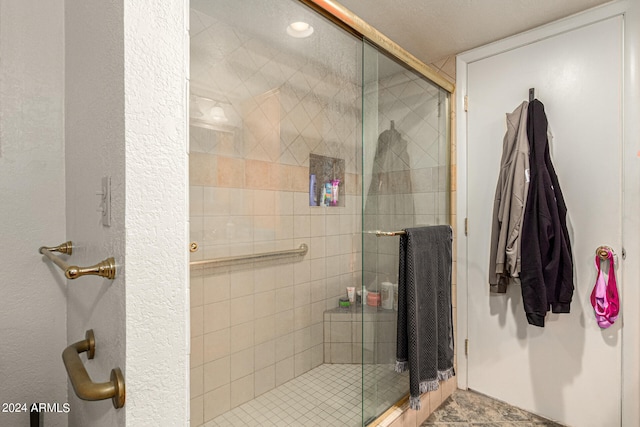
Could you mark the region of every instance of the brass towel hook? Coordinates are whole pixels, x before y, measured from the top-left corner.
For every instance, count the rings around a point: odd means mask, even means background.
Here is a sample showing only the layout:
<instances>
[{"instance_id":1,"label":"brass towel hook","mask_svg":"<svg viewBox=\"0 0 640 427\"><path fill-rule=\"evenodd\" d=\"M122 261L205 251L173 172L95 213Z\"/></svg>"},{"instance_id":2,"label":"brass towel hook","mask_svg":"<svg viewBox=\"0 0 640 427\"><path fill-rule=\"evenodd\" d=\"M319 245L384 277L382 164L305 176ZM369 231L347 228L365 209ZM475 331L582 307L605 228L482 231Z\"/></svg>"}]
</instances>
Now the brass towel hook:
<instances>
[{"instance_id":1,"label":"brass towel hook","mask_svg":"<svg viewBox=\"0 0 640 427\"><path fill-rule=\"evenodd\" d=\"M93 266L85 267L72 266L53 254L53 252L59 252L64 254L71 255L73 251L73 245L71 241L68 241L60 245L53 247L48 247L44 246L39 249L39 253L43 254L65 272L65 276L69 279L75 279L82 276L89 275L95 275L113 280L116 275L116 267L115 260L112 256L106 259Z\"/></svg>"},{"instance_id":2,"label":"brass towel hook","mask_svg":"<svg viewBox=\"0 0 640 427\"><path fill-rule=\"evenodd\" d=\"M80 399L92 401L103 400L111 398L113 404L116 409L124 406L126 397L124 378L119 367L111 370L110 381L101 383L94 383L89 376L79 356L80 353L87 352L88 359L93 359L95 355L95 337L92 329L86 331L85 340L77 342L67 347L62 354L63 361L73 388L76 394Z\"/></svg>"}]
</instances>

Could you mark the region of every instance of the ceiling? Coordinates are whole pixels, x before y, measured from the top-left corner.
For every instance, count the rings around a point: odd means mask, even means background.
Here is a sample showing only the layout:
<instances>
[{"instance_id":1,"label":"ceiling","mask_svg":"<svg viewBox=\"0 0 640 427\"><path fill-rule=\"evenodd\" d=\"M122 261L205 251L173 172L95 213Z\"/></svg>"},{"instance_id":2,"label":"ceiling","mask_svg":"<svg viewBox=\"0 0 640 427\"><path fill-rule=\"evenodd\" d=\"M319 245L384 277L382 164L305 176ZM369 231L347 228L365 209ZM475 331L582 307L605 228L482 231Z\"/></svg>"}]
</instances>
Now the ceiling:
<instances>
[{"instance_id":1,"label":"ceiling","mask_svg":"<svg viewBox=\"0 0 640 427\"><path fill-rule=\"evenodd\" d=\"M522 32L610 1L608 0L397 0L393 1L371 0L337 0L340 3L402 47L427 64L433 63L452 55Z\"/></svg>"}]
</instances>

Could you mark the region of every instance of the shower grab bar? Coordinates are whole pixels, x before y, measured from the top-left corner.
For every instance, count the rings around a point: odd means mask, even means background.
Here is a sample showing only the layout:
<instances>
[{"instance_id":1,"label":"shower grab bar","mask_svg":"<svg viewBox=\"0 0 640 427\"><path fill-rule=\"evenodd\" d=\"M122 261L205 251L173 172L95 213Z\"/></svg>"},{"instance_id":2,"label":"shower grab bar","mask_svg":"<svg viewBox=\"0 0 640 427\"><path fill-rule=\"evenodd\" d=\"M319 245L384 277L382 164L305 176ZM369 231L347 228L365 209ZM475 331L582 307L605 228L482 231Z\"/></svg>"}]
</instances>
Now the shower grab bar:
<instances>
[{"instance_id":1,"label":"shower grab bar","mask_svg":"<svg viewBox=\"0 0 640 427\"><path fill-rule=\"evenodd\" d=\"M57 256L52 253L55 252L59 252L64 254L71 255L73 251L73 245L71 241L69 241L54 247L46 247L44 246L39 248L39 253L45 256L59 267L65 273L65 277L69 279L75 279L82 276L89 275L95 275L113 280L116 275L116 266L114 258L110 257L93 266L85 267L72 266Z\"/></svg>"},{"instance_id":2,"label":"shower grab bar","mask_svg":"<svg viewBox=\"0 0 640 427\"><path fill-rule=\"evenodd\" d=\"M274 259L292 256L304 256L308 251L308 246L304 243L299 246L299 249L294 249L268 252L246 255L235 256L190 262L190 266L200 266L213 267L230 264L239 264L270 259Z\"/></svg>"},{"instance_id":3,"label":"shower grab bar","mask_svg":"<svg viewBox=\"0 0 640 427\"><path fill-rule=\"evenodd\" d=\"M62 354L62 358L71 383L76 394L81 399L91 401L103 400L111 398L113 404L116 409L123 407L125 403L125 382L120 368L115 368L111 370L110 381L101 383L94 383L89 376L79 355L80 353L87 352L88 359L93 359L95 355L95 337L92 329L86 331L85 339L77 342L65 348Z\"/></svg>"}]
</instances>

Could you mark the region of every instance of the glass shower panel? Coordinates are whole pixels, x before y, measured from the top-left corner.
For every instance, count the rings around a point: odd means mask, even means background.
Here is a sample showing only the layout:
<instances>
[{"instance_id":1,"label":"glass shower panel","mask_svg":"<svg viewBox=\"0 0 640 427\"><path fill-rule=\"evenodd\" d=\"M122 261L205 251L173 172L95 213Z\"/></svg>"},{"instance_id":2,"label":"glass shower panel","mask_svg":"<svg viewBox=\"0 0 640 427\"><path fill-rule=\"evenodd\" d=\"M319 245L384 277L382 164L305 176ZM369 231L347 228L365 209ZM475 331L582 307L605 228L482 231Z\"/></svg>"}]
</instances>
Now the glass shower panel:
<instances>
[{"instance_id":1,"label":"glass shower panel","mask_svg":"<svg viewBox=\"0 0 640 427\"><path fill-rule=\"evenodd\" d=\"M398 263L398 236L377 236L376 231L397 231L411 226L446 224L450 223L450 152L448 133L448 93L380 52L377 48L365 43L363 50L363 186L362 191L363 231L362 290L366 289L368 302L362 306L363 404L363 418L366 425L408 393L408 373L395 373L397 301Z\"/></svg>"},{"instance_id":2,"label":"glass shower panel","mask_svg":"<svg viewBox=\"0 0 640 427\"><path fill-rule=\"evenodd\" d=\"M362 425L361 393L361 348L354 311L338 309L340 297L346 296L346 288L361 284L361 223L360 182L361 124L361 41L294 0L191 0L190 210L191 239L200 246L192 255L192 261L293 249L308 244L306 256L222 267L191 269L191 426L264 425ZM325 198L326 206L320 206L311 175L317 186L330 184L331 198ZM310 26L289 24L304 21Z\"/></svg>"}]
</instances>

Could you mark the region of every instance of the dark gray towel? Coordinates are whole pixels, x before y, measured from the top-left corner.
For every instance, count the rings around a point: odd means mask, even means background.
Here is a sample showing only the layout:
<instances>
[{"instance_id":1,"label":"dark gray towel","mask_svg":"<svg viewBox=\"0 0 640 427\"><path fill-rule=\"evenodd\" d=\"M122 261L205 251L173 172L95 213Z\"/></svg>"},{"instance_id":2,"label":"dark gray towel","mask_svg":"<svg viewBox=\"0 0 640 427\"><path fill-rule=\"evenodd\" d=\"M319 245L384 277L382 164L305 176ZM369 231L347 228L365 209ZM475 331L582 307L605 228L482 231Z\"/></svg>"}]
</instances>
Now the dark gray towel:
<instances>
[{"instance_id":1,"label":"dark gray towel","mask_svg":"<svg viewBox=\"0 0 640 427\"><path fill-rule=\"evenodd\" d=\"M439 389L438 381L448 379L455 375L453 367L454 350L451 293L452 255L452 230L449 225L415 228L408 228L400 240L396 372L401 372L409 368L410 386L410 405L412 409L420 409L420 395L425 392Z\"/></svg>"}]
</instances>

